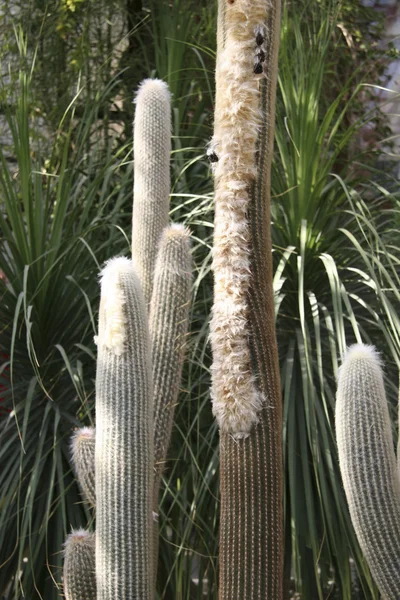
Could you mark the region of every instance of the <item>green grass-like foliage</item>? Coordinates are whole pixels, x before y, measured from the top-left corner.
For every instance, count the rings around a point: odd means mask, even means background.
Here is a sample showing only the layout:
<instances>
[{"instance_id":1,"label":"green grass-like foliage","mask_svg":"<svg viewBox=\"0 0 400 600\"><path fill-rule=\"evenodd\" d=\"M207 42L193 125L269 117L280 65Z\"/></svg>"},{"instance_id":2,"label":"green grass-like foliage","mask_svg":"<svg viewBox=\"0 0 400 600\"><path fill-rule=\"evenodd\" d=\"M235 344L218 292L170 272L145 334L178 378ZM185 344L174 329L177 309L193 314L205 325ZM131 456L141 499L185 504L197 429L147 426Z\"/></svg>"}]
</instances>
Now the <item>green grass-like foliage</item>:
<instances>
[{"instance_id":1,"label":"green grass-like foliage","mask_svg":"<svg viewBox=\"0 0 400 600\"><path fill-rule=\"evenodd\" d=\"M362 184L349 176L349 145L368 118L346 126L358 90L349 93L351 81L327 107L325 91L330 82L331 68L328 58L334 51L332 40L337 17L334 7L328 12L314 8L311 19L306 17L307 13L296 15L287 7L283 17L280 61L276 140L277 148L272 179L273 187L273 242L275 250L275 273L274 280L277 327L284 401L284 448L286 479L286 554L288 575L293 559L295 586L304 598L323 598L328 589L335 589L341 598L352 598L352 581L349 559L353 558L366 598L377 598L377 593L360 552L350 520L341 483L334 432L335 378L339 357L351 342L368 341L374 334L385 341L385 351L397 361L399 345L393 336L394 327L385 328L396 316L396 305L399 297L395 287L399 272L398 252L385 251L384 234L393 215L395 200L371 184Z\"/></svg>"},{"instance_id":2,"label":"green grass-like foliage","mask_svg":"<svg viewBox=\"0 0 400 600\"><path fill-rule=\"evenodd\" d=\"M97 105L87 108L83 119L78 122L74 119L74 104L67 112L51 147L46 146L37 122L31 119L34 108L30 94L33 70L20 72L19 92L14 111L6 114L16 162L9 164L5 150L0 150L1 240L0 267L7 279L1 282L1 330L2 376L5 384L0 422L0 458L3 466L0 476L0 543L1 547L0 594L12 583L9 598L58 598L57 582L61 580L62 542L71 525L77 529L87 517L71 468L69 446L70 430L84 417L90 420L94 373L93 336L96 329L92 309L98 295L97 276L99 265L109 253L108 247L111 243L114 249L123 248L126 243L116 227L125 195L130 193L132 183L131 174L125 167L125 150L111 156L110 149L94 141L93 133L98 126Z\"/></svg>"}]
</instances>

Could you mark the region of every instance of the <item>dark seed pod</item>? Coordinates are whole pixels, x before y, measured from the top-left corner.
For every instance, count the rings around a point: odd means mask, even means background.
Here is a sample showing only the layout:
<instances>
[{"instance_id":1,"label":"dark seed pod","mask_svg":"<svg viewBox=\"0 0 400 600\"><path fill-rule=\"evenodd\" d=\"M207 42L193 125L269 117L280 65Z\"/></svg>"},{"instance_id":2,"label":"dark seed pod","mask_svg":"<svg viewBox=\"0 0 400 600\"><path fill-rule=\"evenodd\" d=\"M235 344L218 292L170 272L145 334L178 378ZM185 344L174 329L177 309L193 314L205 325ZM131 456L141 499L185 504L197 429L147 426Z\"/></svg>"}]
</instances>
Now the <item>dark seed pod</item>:
<instances>
[{"instance_id":1,"label":"dark seed pod","mask_svg":"<svg viewBox=\"0 0 400 600\"><path fill-rule=\"evenodd\" d=\"M218 162L219 159L217 155L214 151L211 151L211 152L207 154L209 161L212 163Z\"/></svg>"},{"instance_id":2,"label":"dark seed pod","mask_svg":"<svg viewBox=\"0 0 400 600\"><path fill-rule=\"evenodd\" d=\"M258 32L256 36L256 43L259 47L260 46L264 43L264 37L261 32Z\"/></svg>"},{"instance_id":3,"label":"dark seed pod","mask_svg":"<svg viewBox=\"0 0 400 600\"><path fill-rule=\"evenodd\" d=\"M262 62L258 62L256 63L255 63L253 71L256 74L261 74L263 71L263 67L261 63Z\"/></svg>"},{"instance_id":4,"label":"dark seed pod","mask_svg":"<svg viewBox=\"0 0 400 600\"><path fill-rule=\"evenodd\" d=\"M261 48L257 50L256 56L259 62L261 62L261 63L265 61L266 55L264 51Z\"/></svg>"}]
</instances>

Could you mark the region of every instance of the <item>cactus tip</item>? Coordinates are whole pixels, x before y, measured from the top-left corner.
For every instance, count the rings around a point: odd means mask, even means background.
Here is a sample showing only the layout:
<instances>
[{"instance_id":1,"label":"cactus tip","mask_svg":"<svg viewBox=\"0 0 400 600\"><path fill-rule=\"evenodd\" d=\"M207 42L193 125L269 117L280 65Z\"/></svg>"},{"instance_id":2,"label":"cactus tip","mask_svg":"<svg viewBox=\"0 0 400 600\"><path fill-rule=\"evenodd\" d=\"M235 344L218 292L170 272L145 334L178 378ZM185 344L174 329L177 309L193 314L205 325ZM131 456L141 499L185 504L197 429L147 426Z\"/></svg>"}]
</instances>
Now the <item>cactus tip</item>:
<instances>
[{"instance_id":1,"label":"cactus tip","mask_svg":"<svg viewBox=\"0 0 400 600\"><path fill-rule=\"evenodd\" d=\"M77 449L78 445L82 442L90 441L94 440L95 436L95 428L91 427L84 427L78 429L73 432L71 439L71 451L72 457L75 463L75 456Z\"/></svg>"},{"instance_id":2,"label":"cactus tip","mask_svg":"<svg viewBox=\"0 0 400 600\"><path fill-rule=\"evenodd\" d=\"M183 238L189 240L190 236L190 231L186 226L179 223L173 223L168 227L164 230L165 234L166 237L171 238Z\"/></svg>"},{"instance_id":3,"label":"cactus tip","mask_svg":"<svg viewBox=\"0 0 400 600\"><path fill-rule=\"evenodd\" d=\"M163 230L160 240L159 247L159 256L162 258L156 262L156 277L159 270L163 272L175 273L177 275L186 275L191 278L190 253L190 231L185 225L175 223L170 225Z\"/></svg>"},{"instance_id":4,"label":"cactus tip","mask_svg":"<svg viewBox=\"0 0 400 600\"><path fill-rule=\"evenodd\" d=\"M382 371L383 363L379 353L374 346L360 343L349 346L344 355L342 363L338 370L337 376L338 390L345 384L347 377L357 372L369 373L382 378Z\"/></svg>"},{"instance_id":5,"label":"cactus tip","mask_svg":"<svg viewBox=\"0 0 400 600\"><path fill-rule=\"evenodd\" d=\"M77 441L81 441L83 439L93 439L93 438L95 434L95 429L92 427L84 427L78 429L74 432L73 436Z\"/></svg>"},{"instance_id":6,"label":"cactus tip","mask_svg":"<svg viewBox=\"0 0 400 600\"><path fill-rule=\"evenodd\" d=\"M361 343L357 343L350 346L347 350L345 357L346 359L357 358L367 358L375 360L380 360L379 353L373 345L369 345Z\"/></svg>"},{"instance_id":7,"label":"cactus tip","mask_svg":"<svg viewBox=\"0 0 400 600\"><path fill-rule=\"evenodd\" d=\"M100 321L103 321L102 326L99 326L99 336L97 336L96 343L112 351L117 355L121 355L125 352L126 324L126 316L124 312L124 306L126 301L121 281L121 277L125 275L134 276L133 262L126 257L117 257L107 261L105 266L100 275L101 285Z\"/></svg>"},{"instance_id":8,"label":"cactus tip","mask_svg":"<svg viewBox=\"0 0 400 600\"><path fill-rule=\"evenodd\" d=\"M129 258L123 256L120 256L109 259L106 263L100 274L100 278L101 284L105 280L112 274L126 272L130 271L132 268L132 264Z\"/></svg>"},{"instance_id":9,"label":"cactus tip","mask_svg":"<svg viewBox=\"0 0 400 600\"><path fill-rule=\"evenodd\" d=\"M155 93L159 95L164 95L169 102L172 95L168 88L168 84L160 79L155 79L147 78L141 82L138 88L134 97L133 103L137 104L136 103L140 100L141 96L147 95L148 93L152 94Z\"/></svg>"},{"instance_id":10,"label":"cactus tip","mask_svg":"<svg viewBox=\"0 0 400 600\"><path fill-rule=\"evenodd\" d=\"M373 345L369 345L361 343L357 343L352 345L348 347L344 355L342 365L339 370L339 374L343 367L353 361L358 360L367 361L376 366L381 366L382 364L381 358L379 353Z\"/></svg>"},{"instance_id":11,"label":"cactus tip","mask_svg":"<svg viewBox=\"0 0 400 600\"><path fill-rule=\"evenodd\" d=\"M71 533L67 536L66 540L63 545L64 547L64 553L73 545L79 544L86 545L91 545L93 542L94 534L82 528L77 529L72 529Z\"/></svg>"}]
</instances>

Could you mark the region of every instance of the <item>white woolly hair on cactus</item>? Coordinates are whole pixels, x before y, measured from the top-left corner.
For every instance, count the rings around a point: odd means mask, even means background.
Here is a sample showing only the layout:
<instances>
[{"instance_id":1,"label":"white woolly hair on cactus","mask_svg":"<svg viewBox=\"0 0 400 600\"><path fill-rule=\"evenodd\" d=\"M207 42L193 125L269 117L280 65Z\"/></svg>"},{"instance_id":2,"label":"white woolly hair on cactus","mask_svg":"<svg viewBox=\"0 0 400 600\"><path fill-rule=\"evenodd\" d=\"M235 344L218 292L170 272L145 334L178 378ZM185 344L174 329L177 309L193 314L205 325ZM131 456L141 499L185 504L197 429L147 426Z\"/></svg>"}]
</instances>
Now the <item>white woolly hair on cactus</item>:
<instances>
[{"instance_id":1,"label":"white woolly hair on cactus","mask_svg":"<svg viewBox=\"0 0 400 600\"><path fill-rule=\"evenodd\" d=\"M72 444L75 439L85 438L86 440L87 438L91 439L94 437L95 433L95 429L92 427L85 426L76 430L73 435L72 442Z\"/></svg>"},{"instance_id":2,"label":"white woolly hair on cactus","mask_svg":"<svg viewBox=\"0 0 400 600\"><path fill-rule=\"evenodd\" d=\"M175 238L175 240L183 240L190 244L190 230L185 226L179 223L173 223L164 229L162 233L158 247L159 249L170 242ZM172 261L171 259L167 261L165 257L163 262L156 265L154 276L156 279L158 271L161 269L170 273L182 274L182 268L181 264ZM191 277L191 271L187 272L188 277Z\"/></svg>"},{"instance_id":3,"label":"white woolly hair on cactus","mask_svg":"<svg viewBox=\"0 0 400 600\"><path fill-rule=\"evenodd\" d=\"M70 546L77 543L91 545L93 544L93 533L90 532L82 528L72 529L71 533L67 536L66 540L63 545L64 547L64 554Z\"/></svg>"},{"instance_id":4,"label":"white woolly hair on cactus","mask_svg":"<svg viewBox=\"0 0 400 600\"><path fill-rule=\"evenodd\" d=\"M101 287L101 295L99 321L99 334L95 339L96 345L101 345L117 355L122 355L126 349L126 318L124 308L126 301L121 284L121 278L126 274L130 274L134 273L132 262L127 257L117 257L109 260L106 264L100 275Z\"/></svg>"},{"instance_id":5,"label":"white woolly hair on cactus","mask_svg":"<svg viewBox=\"0 0 400 600\"><path fill-rule=\"evenodd\" d=\"M74 431L71 438L70 445L71 452L73 460L74 460L75 451L78 444L83 441L90 440L94 440L95 436L95 427L83 427Z\"/></svg>"},{"instance_id":6,"label":"white woolly hair on cactus","mask_svg":"<svg viewBox=\"0 0 400 600\"><path fill-rule=\"evenodd\" d=\"M343 357L342 363L338 370L338 382L343 376L345 371L351 362L355 360L359 360L368 361L371 367L380 371L383 367L383 363L379 353L373 345L370 345L361 343L357 343L348 347Z\"/></svg>"},{"instance_id":7,"label":"white woolly hair on cactus","mask_svg":"<svg viewBox=\"0 0 400 600\"><path fill-rule=\"evenodd\" d=\"M364 359L371 360L382 366L382 360L379 353L375 347L369 344L363 344L353 344L347 348L343 358L343 362L347 360L351 360L359 358ZM339 369L339 373L343 367L343 363Z\"/></svg>"},{"instance_id":8,"label":"white woolly hair on cactus","mask_svg":"<svg viewBox=\"0 0 400 600\"><path fill-rule=\"evenodd\" d=\"M225 46L218 54L217 71L216 75L218 80L215 117L215 134L210 146L215 177L215 219L213 263L215 285L210 337L213 351L212 388L213 411L221 430L240 438L246 437L257 422L265 400L258 388L252 371L249 341L249 313L248 296L251 278L250 247L250 231L248 217L251 188L257 174L255 157L262 116L260 108L260 81L265 75L262 69L255 70L255 63L263 40L256 35L263 33L269 9L264 0L240 0L226 6L225 20L226 28Z\"/></svg>"},{"instance_id":9,"label":"white woolly hair on cactus","mask_svg":"<svg viewBox=\"0 0 400 600\"><path fill-rule=\"evenodd\" d=\"M170 100L172 95L168 87L167 83L160 79L154 78L147 78L142 81L139 85L133 101L136 104L140 95L140 94L151 93L155 90L159 93L160 92L165 94L166 99Z\"/></svg>"}]
</instances>

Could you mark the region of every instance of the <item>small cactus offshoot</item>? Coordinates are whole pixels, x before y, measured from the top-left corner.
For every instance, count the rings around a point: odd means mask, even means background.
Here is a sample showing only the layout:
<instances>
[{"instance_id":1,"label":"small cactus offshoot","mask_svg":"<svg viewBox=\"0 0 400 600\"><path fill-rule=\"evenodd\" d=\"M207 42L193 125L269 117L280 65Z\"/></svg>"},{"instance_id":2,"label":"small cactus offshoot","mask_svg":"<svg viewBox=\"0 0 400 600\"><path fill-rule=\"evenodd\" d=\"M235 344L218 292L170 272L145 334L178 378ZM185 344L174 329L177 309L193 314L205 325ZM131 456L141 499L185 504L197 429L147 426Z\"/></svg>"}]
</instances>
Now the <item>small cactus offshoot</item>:
<instances>
[{"instance_id":1,"label":"small cactus offshoot","mask_svg":"<svg viewBox=\"0 0 400 600\"><path fill-rule=\"evenodd\" d=\"M87 501L94 507L96 503L95 494L95 471L94 467L95 447L95 429L90 427L85 427L76 431L71 442L72 458L76 473L84 495Z\"/></svg>"},{"instance_id":2,"label":"small cactus offshoot","mask_svg":"<svg viewBox=\"0 0 400 600\"><path fill-rule=\"evenodd\" d=\"M64 593L67 600L97 600L96 583L95 560L95 534L82 529L71 531L64 545L64 564L63 577Z\"/></svg>"}]
</instances>

